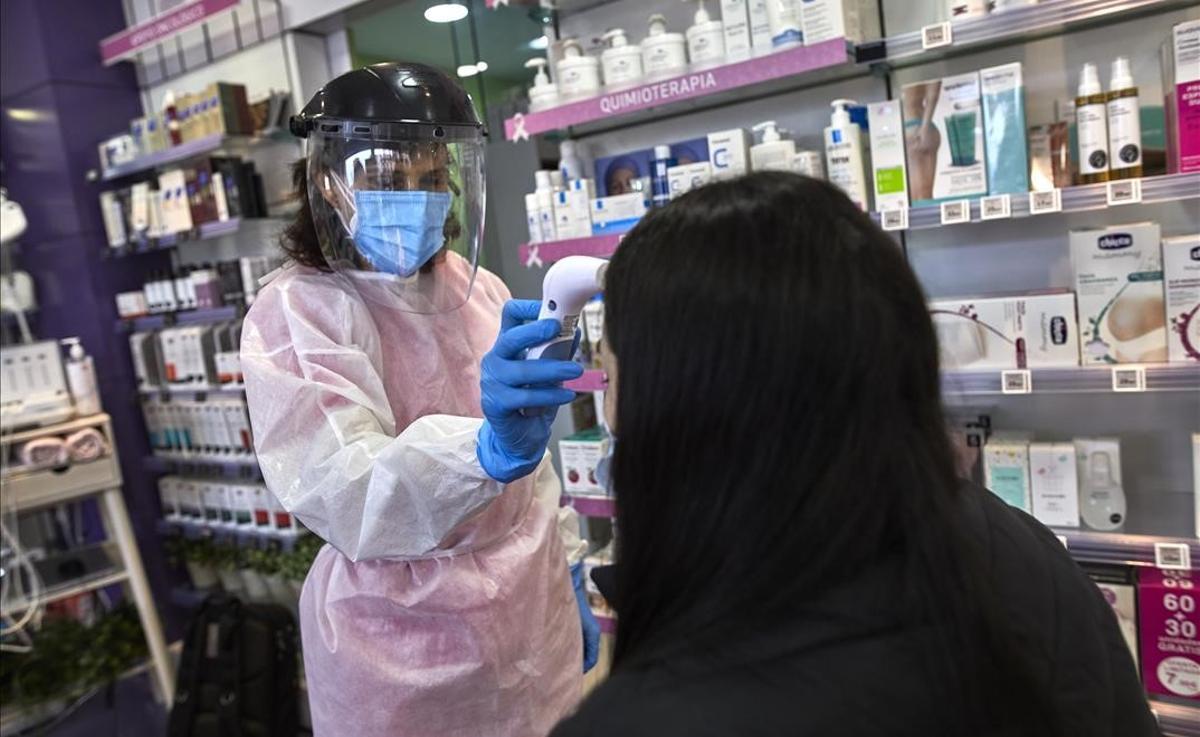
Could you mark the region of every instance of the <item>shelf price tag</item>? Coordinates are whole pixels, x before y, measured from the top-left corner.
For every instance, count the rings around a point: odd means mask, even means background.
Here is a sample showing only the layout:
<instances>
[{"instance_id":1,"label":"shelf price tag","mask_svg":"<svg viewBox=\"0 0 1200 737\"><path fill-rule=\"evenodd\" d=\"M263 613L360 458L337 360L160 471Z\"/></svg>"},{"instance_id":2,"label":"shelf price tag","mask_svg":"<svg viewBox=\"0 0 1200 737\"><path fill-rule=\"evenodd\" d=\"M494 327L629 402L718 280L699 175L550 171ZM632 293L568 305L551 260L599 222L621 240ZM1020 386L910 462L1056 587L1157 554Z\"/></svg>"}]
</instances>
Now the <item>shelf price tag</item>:
<instances>
[{"instance_id":1,"label":"shelf price tag","mask_svg":"<svg viewBox=\"0 0 1200 737\"><path fill-rule=\"evenodd\" d=\"M940 207L942 225L949 225L970 222L971 217L970 212L970 200L955 200L957 201L943 202Z\"/></svg>"},{"instance_id":2,"label":"shelf price tag","mask_svg":"<svg viewBox=\"0 0 1200 737\"><path fill-rule=\"evenodd\" d=\"M1107 185L1107 204L1111 206L1116 205L1133 204L1140 203L1142 199L1141 179L1111 180Z\"/></svg>"},{"instance_id":3,"label":"shelf price tag","mask_svg":"<svg viewBox=\"0 0 1200 737\"><path fill-rule=\"evenodd\" d=\"M928 50L951 45L953 41L952 25L949 21L925 26L921 30L922 50Z\"/></svg>"},{"instance_id":4,"label":"shelf price tag","mask_svg":"<svg viewBox=\"0 0 1200 737\"><path fill-rule=\"evenodd\" d=\"M982 220L988 220L1005 219L1011 217L1011 198L1009 194L1002 194L981 198L980 201L980 212Z\"/></svg>"},{"instance_id":5,"label":"shelf price tag","mask_svg":"<svg viewBox=\"0 0 1200 737\"><path fill-rule=\"evenodd\" d=\"M1025 368L1021 370L1006 370L1001 372L1001 390L1003 394L1027 394L1032 393L1032 387L1031 372Z\"/></svg>"},{"instance_id":6,"label":"shelf price tag","mask_svg":"<svg viewBox=\"0 0 1200 737\"><path fill-rule=\"evenodd\" d=\"M1155 562L1156 567L1163 570L1191 570L1190 549L1186 543L1170 543L1156 542L1154 546Z\"/></svg>"},{"instance_id":7,"label":"shelf price tag","mask_svg":"<svg viewBox=\"0 0 1200 737\"><path fill-rule=\"evenodd\" d=\"M908 207L899 207L897 208L891 208L880 211L880 220L882 229L886 231L893 231L906 230L909 224L908 211Z\"/></svg>"},{"instance_id":8,"label":"shelf price tag","mask_svg":"<svg viewBox=\"0 0 1200 737\"><path fill-rule=\"evenodd\" d=\"M1112 367L1112 391L1117 392L1144 392L1146 388L1145 370L1143 366Z\"/></svg>"},{"instance_id":9,"label":"shelf price tag","mask_svg":"<svg viewBox=\"0 0 1200 737\"><path fill-rule=\"evenodd\" d=\"M1062 210L1061 191L1059 188L1047 191L1029 192L1029 209L1031 215L1059 212Z\"/></svg>"}]
</instances>

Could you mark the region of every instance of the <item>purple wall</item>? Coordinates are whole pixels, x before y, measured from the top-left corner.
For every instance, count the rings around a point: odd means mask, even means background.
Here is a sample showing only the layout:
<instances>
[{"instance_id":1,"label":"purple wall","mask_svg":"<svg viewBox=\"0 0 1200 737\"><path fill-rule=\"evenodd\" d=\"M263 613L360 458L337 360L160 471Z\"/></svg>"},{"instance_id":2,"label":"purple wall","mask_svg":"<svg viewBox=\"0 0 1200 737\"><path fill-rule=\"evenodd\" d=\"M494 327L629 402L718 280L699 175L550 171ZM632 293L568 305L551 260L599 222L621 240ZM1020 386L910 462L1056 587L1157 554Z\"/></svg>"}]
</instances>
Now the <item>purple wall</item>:
<instances>
[{"instance_id":1,"label":"purple wall","mask_svg":"<svg viewBox=\"0 0 1200 737\"><path fill-rule=\"evenodd\" d=\"M0 159L3 163L2 184L24 210L30 226L21 240L17 266L33 275L39 309L31 325L40 339L55 339L77 335L95 360L104 408L113 418L125 482L124 493L150 580L164 615L173 620L168 594L171 579L155 528L160 513L154 479L142 469L142 460L149 452L136 393L127 340L113 329L117 319L113 295L140 286L146 271L168 265L165 254L142 255L133 259L103 259L107 247L98 203L99 185L86 180L86 172L98 167L97 143L115 133L127 129L129 120L142 112L132 65L101 66L97 44L100 39L126 26L120 0L1 0L0 5Z\"/></svg>"}]
</instances>

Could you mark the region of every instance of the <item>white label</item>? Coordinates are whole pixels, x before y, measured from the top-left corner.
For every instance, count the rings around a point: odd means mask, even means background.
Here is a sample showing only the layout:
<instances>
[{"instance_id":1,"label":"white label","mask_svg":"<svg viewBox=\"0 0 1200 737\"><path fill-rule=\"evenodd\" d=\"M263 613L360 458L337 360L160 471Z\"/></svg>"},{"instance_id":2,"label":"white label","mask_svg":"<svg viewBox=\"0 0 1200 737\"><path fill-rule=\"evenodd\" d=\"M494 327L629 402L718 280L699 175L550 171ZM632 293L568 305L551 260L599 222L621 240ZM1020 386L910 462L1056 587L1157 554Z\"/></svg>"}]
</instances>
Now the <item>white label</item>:
<instances>
[{"instance_id":1,"label":"white label","mask_svg":"<svg viewBox=\"0 0 1200 737\"><path fill-rule=\"evenodd\" d=\"M921 34L922 40L922 49L925 50L951 45L953 42L951 22L944 22L937 24L929 25L922 28Z\"/></svg>"},{"instance_id":2,"label":"white label","mask_svg":"<svg viewBox=\"0 0 1200 737\"><path fill-rule=\"evenodd\" d=\"M1080 173L1085 175L1106 172L1109 168L1107 117L1106 106L1102 103L1092 103L1076 107Z\"/></svg>"},{"instance_id":3,"label":"white label","mask_svg":"<svg viewBox=\"0 0 1200 737\"><path fill-rule=\"evenodd\" d=\"M1003 394L1028 394L1032 392L1032 385L1031 374L1029 370L1007 370L1001 372L1001 389Z\"/></svg>"},{"instance_id":4,"label":"white label","mask_svg":"<svg viewBox=\"0 0 1200 737\"><path fill-rule=\"evenodd\" d=\"M1137 95L1109 100L1107 105L1110 164L1111 170L1118 170L1142 165L1140 117L1140 109Z\"/></svg>"},{"instance_id":5,"label":"white label","mask_svg":"<svg viewBox=\"0 0 1200 737\"><path fill-rule=\"evenodd\" d=\"M1141 203L1142 199L1141 179L1128 179L1110 181L1107 185L1107 204L1111 206L1116 205Z\"/></svg>"},{"instance_id":6,"label":"white label","mask_svg":"<svg viewBox=\"0 0 1200 737\"><path fill-rule=\"evenodd\" d=\"M941 224L946 225L970 222L970 204L969 200L957 200L955 201L941 203Z\"/></svg>"},{"instance_id":7,"label":"white label","mask_svg":"<svg viewBox=\"0 0 1200 737\"><path fill-rule=\"evenodd\" d=\"M1049 191L1029 192L1029 209L1031 215L1059 212L1061 211L1061 191L1058 187Z\"/></svg>"},{"instance_id":8,"label":"white label","mask_svg":"<svg viewBox=\"0 0 1200 737\"><path fill-rule=\"evenodd\" d=\"M1145 369L1141 366L1131 366L1127 367L1112 367L1112 391L1117 392L1144 392L1146 388Z\"/></svg>"},{"instance_id":9,"label":"white label","mask_svg":"<svg viewBox=\"0 0 1200 737\"><path fill-rule=\"evenodd\" d=\"M1002 194L988 197L981 198L980 204L981 220L987 220L1003 219L1011 217L1011 197L1007 194Z\"/></svg>"},{"instance_id":10,"label":"white label","mask_svg":"<svg viewBox=\"0 0 1200 737\"><path fill-rule=\"evenodd\" d=\"M1159 569L1168 570L1191 570L1190 549L1187 544L1179 543L1160 543L1154 543L1155 564Z\"/></svg>"},{"instance_id":11,"label":"white label","mask_svg":"<svg viewBox=\"0 0 1200 737\"><path fill-rule=\"evenodd\" d=\"M908 208L903 207L899 208L889 209L880 212L880 218L882 229L886 231L891 231L906 230L908 227Z\"/></svg>"}]
</instances>

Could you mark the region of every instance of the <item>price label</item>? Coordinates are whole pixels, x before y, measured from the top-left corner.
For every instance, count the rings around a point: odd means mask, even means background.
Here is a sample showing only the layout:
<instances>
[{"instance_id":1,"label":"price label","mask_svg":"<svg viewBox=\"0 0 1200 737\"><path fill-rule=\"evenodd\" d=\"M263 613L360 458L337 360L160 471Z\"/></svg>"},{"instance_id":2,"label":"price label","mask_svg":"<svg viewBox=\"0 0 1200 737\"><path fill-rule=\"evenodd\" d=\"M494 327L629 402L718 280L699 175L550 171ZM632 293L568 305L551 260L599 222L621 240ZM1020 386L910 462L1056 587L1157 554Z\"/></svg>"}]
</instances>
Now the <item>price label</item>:
<instances>
[{"instance_id":1,"label":"price label","mask_svg":"<svg viewBox=\"0 0 1200 737\"><path fill-rule=\"evenodd\" d=\"M1005 219L1011 217L1011 197L1007 194L1001 194L980 199L980 212L982 220L986 220Z\"/></svg>"},{"instance_id":2,"label":"price label","mask_svg":"<svg viewBox=\"0 0 1200 737\"><path fill-rule=\"evenodd\" d=\"M1144 392L1146 388L1145 369L1141 366L1112 367L1112 391L1117 392Z\"/></svg>"},{"instance_id":3,"label":"price label","mask_svg":"<svg viewBox=\"0 0 1200 737\"><path fill-rule=\"evenodd\" d=\"M1032 385L1031 374L1029 370L1007 370L1001 372L1001 390L1003 394L1028 394L1032 392Z\"/></svg>"},{"instance_id":4,"label":"price label","mask_svg":"<svg viewBox=\"0 0 1200 737\"><path fill-rule=\"evenodd\" d=\"M941 213L941 225L947 225L970 222L970 204L969 200L957 200L941 203L940 207Z\"/></svg>"},{"instance_id":5,"label":"price label","mask_svg":"<svg viewBox=\"0 0 1200 737\"><path fill-rule=\"evenodd\" d=\"M927 50L951 45L953 41L952 27L950 22L941 22L943 23L934 24L923 27L921 32L922 42L922 49Z\"/></svg>"},{"instance_id":6,"label":"price label","mask_svg":"<svg viewBox=\"0 0 1200 737\"><path fill-rule=\"evenodd\" d=\"M1057 188L1047 191L1029 192L1029 209L1031 215L1060 212L1062 208L1061 199L1061 190Z\"/></svg>"},{"instance_id":7,"label":"price label","mask_svg":"<svg viewBox=\"0 0 1200 737\"><path fill-rule=\"evenodd\" d=\"M909 224L908 213L908 207L899 207L880 211L880 218L882 229L886 231L893 231L906 230Z\"/></svg>"},{"instance_id":8,"label":"price label","mask_svg":"<svg viewBox=\"0 0 1200 737\"><path fill-rule=\"evenodd\" d=\"M1154 544L1155 564L1159 569L1168 570L1191 570L1190 549L1186 543L1163 543L1159 542Z\"/></svg>"},{"instance_id":9,"label":"price label","mask_svg":"<svg viewBox=\"0 0 1200 737\"><path fill-rule=\"evenodd\" d=\"M1107 205L1113 205L1136 204L1142 201L1141 179L1111 180L1107 185Z\"/></svg>"}]
</instances>

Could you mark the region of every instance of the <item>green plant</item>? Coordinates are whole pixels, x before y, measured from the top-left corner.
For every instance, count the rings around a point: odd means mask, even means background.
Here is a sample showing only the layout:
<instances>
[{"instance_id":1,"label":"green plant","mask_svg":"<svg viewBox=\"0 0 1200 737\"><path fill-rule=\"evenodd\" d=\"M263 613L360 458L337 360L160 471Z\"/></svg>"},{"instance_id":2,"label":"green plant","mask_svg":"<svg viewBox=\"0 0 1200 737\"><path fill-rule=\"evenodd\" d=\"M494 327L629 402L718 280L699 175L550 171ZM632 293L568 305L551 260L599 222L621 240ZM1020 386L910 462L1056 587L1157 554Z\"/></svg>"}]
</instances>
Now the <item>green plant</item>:
<instances>
[{"instance_id":1,"label":"green plant","mask_svg":"<svg viewBox=\"0 0 1200 737\"><path fill-rule=\"evenodd\" d=\"M273 575L279 573L283 564L281 552L273 549L253 548L244 551L243 557L246 565L258 573L265 575Z\"/></svg>"},{"instance_id":2,"label":"green plant","mask_svg":"<svg viewBox=\"0 0 1200 737\"><path fill-rule=\"evenodd\" d=\"M319 537L309 534L300 538L291 551L280 554L280 573L287 580L298 582L303 582L323 542Z\"/></svg>"}]
</instances>

